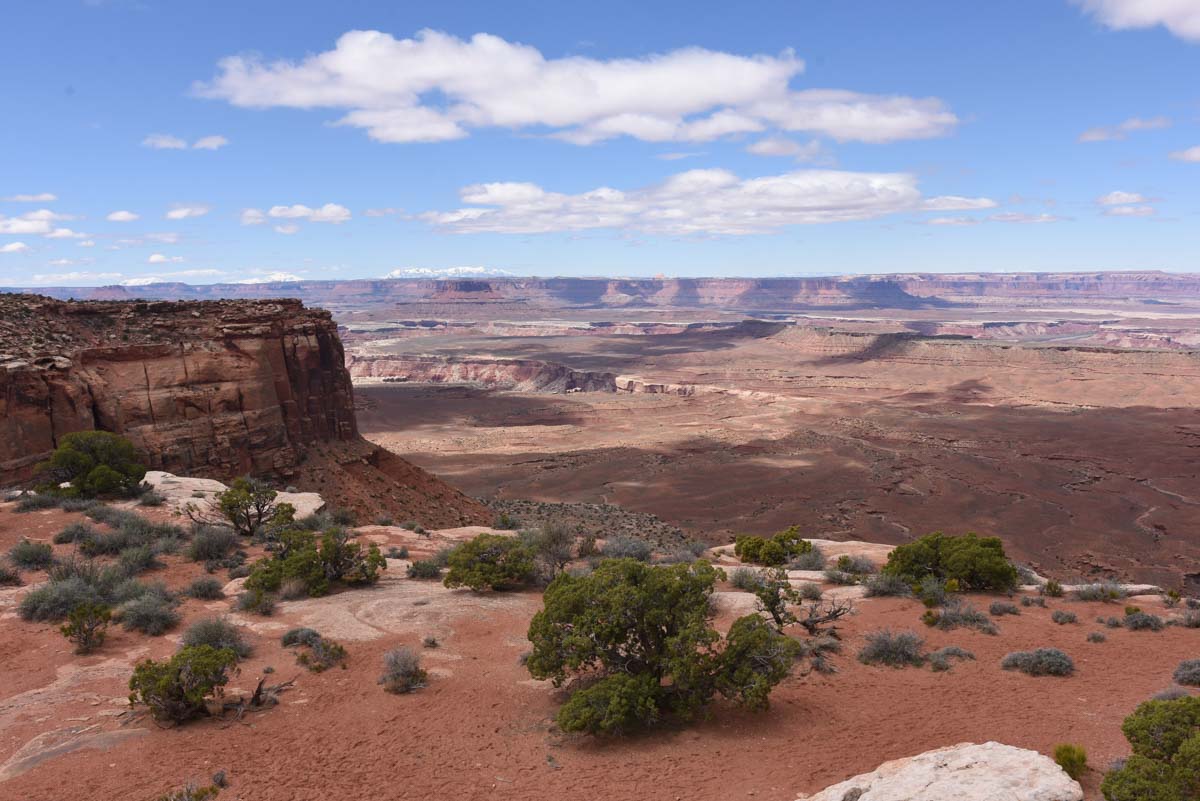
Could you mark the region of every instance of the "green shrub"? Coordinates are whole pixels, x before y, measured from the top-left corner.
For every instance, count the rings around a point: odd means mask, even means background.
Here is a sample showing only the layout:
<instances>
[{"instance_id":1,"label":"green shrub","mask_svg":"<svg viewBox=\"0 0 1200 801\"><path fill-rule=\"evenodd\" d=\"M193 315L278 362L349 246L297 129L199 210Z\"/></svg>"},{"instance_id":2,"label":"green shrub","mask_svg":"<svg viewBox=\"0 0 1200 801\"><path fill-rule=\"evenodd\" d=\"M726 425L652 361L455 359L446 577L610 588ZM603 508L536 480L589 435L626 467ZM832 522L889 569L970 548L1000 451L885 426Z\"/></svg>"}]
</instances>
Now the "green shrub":
<instances>
[{"instance_id":1,"label":"green shrub","mask_svg":"<svg viewBox=\"0 0 1200 801\"><path fill-rule=\"evenodd\" d=\"M1165 626L1163 619L1155 615L1140 611L1136 611L1126 615L1123 621L1124 627L1132 631L1152 631L1157 632L1162 630Z\"/></svg>"},{"instance_id":2,"label":"green shrub","mask_svg":"<svg viewBox=\"0 0 1200 801\"><path fill-rule=\"evenodd\" d=\"M59 440L59 444L48 460L36 466L36 474L41 482L40 489L53 492L63 483L70 483L72 494L88 498L106 496L134 494L145 474L145 470L131 441L112 433L103 431L85 431L67 434Z\"/></svg>"},{"instance_id":3,"label":"green shrub","mask_svg":"<svg viewBox=\"0 0 1200 801\"><path fill-rule=\"evenodd\" d=\"M1087 640L1090 643L1102 643L1106 642L1107 638L1105 634L1098 631L1088 633Z\"/></svg>"},{"instance_id":4,"label":"green shrub","mask_svg":"<svg viewBox=\"0 0 1200 801\"><path fill-rule=\"evenodd\" d=\"M22 583L19 572L16 568L5 562L0 562L0 587L5 586L20 586Z\"/></svg>"},{"instance_id":5,"label":"green shrub","mask_svg":"<svg viewBox=\"0 0 1200 801\"><path fill-rule=\"evenodd\" d=\"M800 556L813 550L813 544L801 538L798 527L793 526L768 538L758 536L744 535L735 538L735 555L744 562L773 566L783 565Z\"/></svg>"},{"instance_id":6,"label":"green shrub","mask_svg":"<svg viewBox=\"0 0 1200 801\"><path fill-rule=\"evenodd\" d=\"M139 506L155 508L163 506L167 499L163 495L152 489L144 491L139 497L138 502Z\"/></svg>"},{"instance_id":7,"label":"green shrub","mask_svg":"<svg viewBox=\"0 0 1200 801\"><path fill-rule=\"evenodd\" d=\"M450 554L454 551L456 546L445 546L436 551L430 560L440 568L445 569L449 563Z\"/></svg>"},{"instance_id":8,"label":"green shrub","mask_svg":"<svg viewBox=\"0 0 1200 801\"><path fill-rule=\"evenodd\" d=\"M164 662L147 660L137 664L129 683L131 704L142 704L148 707L153 717L158 720L179 723L208 714L208 703L215 697L215 693L227 683L237 660L236 654L231 649L217 649L206 644L184 648Z\"/></svg>"},{"instance_id":9,"label":"green shrub","mask_svg":"<svg viewBox=\"0 0 1200 801\"><path fill-rule=\"evenodd\" d=\"M50 494L38 493L40 494L25 494L20 497L15 508L15 512L24 513L59 508L60 499Z\"/></svg>"},{"instance_id":10,"label":"green shrub","mask_svg":"<svg viewBox=\"0 0 1200 801\"><path fill-rule=\"evenodd\" d=\"M355 513L351 510L343 508L335 508L328 511L329 518L335 526L346 527L353 527L357 525L357 519Z\"/></svg>"},{"instance_id":11,"label":"green shrub","mask_svg":"<svg viewBox=\"0 0 1200 801\"><path fill-rule=\"evenodd\" d=\"M926 658L923 652L924 640L914 632L893 632L888 629L866 634L866 642L858 654L859 662L870 665L884 665L896 668L913 666L919 667L924 665Z\"/></svg>"},{"instance_id":12,"label":"green shrub","mask_svg":"<svg viewBox=\"0 0 1200 801\"><path fill-rule=\"evenodd\" d=\"M1070 676L1074 671L1074 664L1072 659L1059 649L1051 648L1041 648L1028 652L1013 652L1008 654L1002 659L1001 666L1004 670L1017 670L1031 676Z\"/></svg>"},{"instance_id":13,"label":"green shrub","mask_svg":"<svg viewBox=\"0 0 1200 801\"><path fill-rule=\"evenodd\" d=\"M947 631L959 628L970 628L981 632L985 634L994 635L998 634L998 629L988 616L967 602L956 599L946 604L940 614L927 612L926 623Z\"/></svg>"},{"instance_id":14,"label":"green shrub","mask_svg":"<svg viewBox=\"0 0 1200 801\"><path fill-rule=\"evenodd\" d=\"M202 600L216 600L224 597L223 586L219 580L209 577L201 577L192 581L184 591L186 595L195 599Z\"/></svg>"},{"instance_id":15,"label":"green shrub","mask_svg":"<svg viewBox=\"0 0 1200 801\"><path fill-rule=\"evenodd\" d=\"M128 575L135 575L155 568L162 567L162 563L157 560L155 549L149 545L140 545L124 548L117 556L117 563L121 570Z\"/></svg>"},{"instance_id":16,"label":"green shrub","mask_svg":"<svg viewBox=\"0 0 1200 801\"><path fill-rule=\"evenodd\" d=\"M602 555L607 558L631 558L645 562L650 560L652 552L650 544L638 538L625 536L614 536L606 539L601 550Z\"/></svg>"},{"instance_id":17,"label":"green shrub","mask_svg":"<svg viewBox=\"0 0 1200 801\"><path fill-rule=\"evenodd\" d=\"M1046 602L1044 597L1039 596L1035 597L1027 596L1022 596L1021 601L1021 606L1028 607L1037 606L1041 608L1046 608Z\"/></svg>"},{"instance_id":18,"label":"green shrub","mask_svg":"<svg viewBox=\"0 0 1200 801\"><path fill-rule=\"evenodd\" d=\"M52 546L48 543L36 542L24 538L8 551L8 560L14 565L22 569L30 570L45 569L53 563L54 559Z\"/></svg>"},{"instance_id":19,"label":"green shrub","mask_svg":"<svg viewBox=\"0 0 1200 801\"><path fill-rule=\"evenodd\" d=\"M1017 586L1018 577L1017 570L1007 558L1000 540L994 537L980 537L972 533L959 536L950 536L936 532L895 548L890 554L883 572L903 577L910 582L918 582L930 575L947 580L956 580L963 591L1010 591Z\"/></svg>"},{"instance_id":20,"label":"green shrub","mask_svg":"<svg viewBox=\"0 0 1200 801\"><path fill-rule=\"evenodd\" d=\"M312 672L319 673L339 665L344 666L347 655L345 648L337 642L319 637L315 640L307 643L310 649L297 655L297 662Z\"/></svg>"},{"instance_id":21,"label":"green shrub","mask_svg":"<svg viewBox=\"0 0 1200 801\"><path fill-rule=\"evenodd\" d=\"M401 647L384 653L384 671L378 681L387 692L399 694L406 693L425 686L427 674L420 666L420 655L409 647Z\"/></svg>"},{"instance_id":22,"label":"green shrub","mask_svg":"<svg viewBox=\"0 0 1200 801\"><path fill-rule=\"evenodd\" d=\"M266 616L270 616L274 613L276 604L276 597L272 594L259 589L243 591L236 597L234 607L237 611L246 612Z\"/></svg>"},{"instance_id":23,"label":"green shrub","mask_svg":"<svg viewBox=\"0 0 1200 801\"><path fill-rule=\"evenodd\" d=\"M103 603L105 599L98 589L79 577L71 577L60 581L52 581L29 590L22 598L18 606L18 614L25 621L55 621L65 619L73 609L85 604Z\"/></svg>"},{"instance_id":24,"label":"green shrub","mask_svg":"<svg viewBox=\"0 0 1200 801\"><path fill-rule=\"evenodd\" d=\"M1081 746L1063 743L1055 746L1054 751L1054 760L1067 774L1071 779L1080 780L1087 766L1087 757L1085 749Z\"/></svg>"},{"instance_id":25,"label":"green shrub","mask_svg":"<svg viewBox=\"0 0 1200 801\"><path fill-rule=\"evenodd\" d=\"M723 574L705 561L667 566L651 566L632 559L604 560L587 576L560 573L544 592L544 608L533 617L528 635L534 647L526 663L531 675L561 685L574 675L600 675L600 681L575 693L557 714L558 726L568 732L617 733L656 723L670 714L687 720L700 713L717 693L753 709L765 708L770 690L784 677L801 649L796 642L779 634L757 614L736 620L724 639L710 626L710 601L715 582Z\"/></svg>"},{"instance_id":26,"label":"green shrub","mask_svg":"<svg viewBox=\"0 0 1200 801\"><path fill-rule=\"evenodd\" d=\"M862 556L855 556L843 554L836 561L835 566L837 570L859 576L863 576L873 574L877 572L874 562ZM890 578L898 578L894 576Z\"/></svg>"},{"instance_id":27,"label":"green shrub","mask_svg":"<svg viewBox=\"0 0 1200 801\"><path fill-rule=\"evenodd\" d=\"M820 585L812 582L803 582L796 589L798 595L801 600L814 601L820 601L824 595Z\"/></svg>"},{"instance_id":28,"label":"green shrub","mask_svg":"<svg viewBox=\"0 0 1200 801\"><path fill-rule=\"evenodd\" d=\"M410 563L407 569L407 577L414 579L439 579L441 576L441 568L434 561L428 560L418 560Z\"/></svg>"},{"instance_id":29,"label":"green shrub","mask_svg":"<svg viewBox=\"0 0 1200 801\"><path fill-rule=\"evenodd\" d=\"M1132 749L1132 755L1123 765L1109 772L1101 783L1101 790L1108 801L1194 801L1200 782L1200 697L1188 697L1171 700L1143 702L1123 723L1122 730Z\"/></svg>"},{"instance_id":30,"label":"green shrub","mask_svg":"<svg viewBox=\"0 0 1200 801\"><path fill-rule=\"evenodd\" d=\"M759 572L752 568L742 566L732 570L730 574L730 583L736 588L744 591L753 592L762 582L762 578Z\"/></svg>"},{"instance_id":31,"label":"green shrub","mask_svg":"<svg viewBox=\"0 0 1200 801\"><path fill-rule=\"evenodd\" d=\"M1077 615L1073 612L1062 610L1054 610L1051 615L1051 620L1055 623L1060 625L1073 624L1078 622Z\"/></svg>"},{"instance_id":32,"label":"green shrub","mask_svg":"<svg viewBox=\"0 0 1200 801\"><path fill-rule=\"evenodd\" d=\"M296 645L302 645L311 646L317 641L321 640L321 635L314 629L305 627L289 629L281 638L281 642L284 647L290 647Z\"/></svg>"},{"instance_id":33,"label":"green shrub","mask_svg":"<svg viewBox=\"0 0 1200 801\"><path fill-rule=\"evenodd\" d=\"M824 554L814 545L812 549L793 558L788 565L789 569L796 570L818 571L823 570L826 566L826 560Z\"/></svg>"},{"instance_id":34,"label":"green shrub","mask_svg":"<svg viewBox=\"0 0 1200 801\"><path fill-rule=\"evenodd\" d=\"M63 511L70 512L87 512L101 504L101 502L95 499L81 498L72 498L69 497L61 499L58 505Z\"/></svg>"},{"instance_id":35,"label":"green shrub","mask_svg":"<svg viewBox=\"0 0 1200 801\"><path fill-rule=\"evenodd\" d=\"M831 583L839 585L853 585L858 583L858 577L853 574L835 569L826 569L823 573L824 579Z\"/></svg>"},{"instance_id":36,"label":"green shrub","mask_svg":"<svg viewBox=\"0 0 1200 801\"><path fill-rule=\"evenodd\" d=\"M900 576L879 574L872 576L864 581L865 597L880 597L884 596L911 597L912 589L909 583Z\"/></svg>"},{"instance_id":37,"label":"green shrub","mask_svg":"<svg viewBox=\"0 0 1200 801\"><path fill-rule=\"evenodd\" d=\"M277 503L277 492L265 483L251 477L242 477L234 480L228 488L215 496L215 512L238 534L249 537L256 535L265 526L284 526L292 524L295 510L289 503ZM203 521L208 515L199 512L195 506L188 504L189 515L194 519Z\"/></svg>"},{"instance_id":38,"label":"green shrub","mask_svg":"<svg viewBox=\"0 0 1200 801\"><path fill-rule=\"evenodd\" d=\"M159 636L179 624L180 617L172 601L156 593L148 593L123 604L118 610L117 617L126 630L142 632L152 636Z\"/></svg>"},{"instance_id":39,"label":"green shrub","mask_svg":"<svg viewBox=\"0 0 1200 801\"><path fill-rule=\"evenodd\" d=\"M482 534L460 545L450 554L448 562L449 569L443 581L447 588L466 586L476 591L505 589L522 586L534 576L534 555L532 550L515 538L499 535Z\"/></svg>"},{"instance_id":40,"label":"green shrub","mask_svg":"<svg viewBox=\"0 0 1200 801\"><path fill-rule=\"evenodd\" d=\"M1177 684L1185 686L1200 686L1200 659L1194 659L1192 660L1186 660L1180 663L1173 674L1173 679Z\"/></svg>"},{"instance_id":41,"label":"green shrub","mask_svg":"<svg viewBox=\"0 0 1200 801\"><path fill-rule=\"evenodd\" d=\"M68 614L66 624L60 627L60 633L76 646L76 653L81 654L91 653L102 645L106 637L106 632L112 617L110 608L106 605L94 603L85 603L76 607Z\"/></svg>"},{"instance_id":42,"label":"green shrub","mask_svg":"<svg viewBox=\"0 0 1200 801\"><path fill-rule=\"evenodd\" d=\"M534 531L521 533L521 541L532 550L538 562L545 566L546 571L551 574L563 569L572 559L575 543L574 533L564 525L556 523L549 523Z\"/></svg>"},{"instance_id":43,"label":"green shrub","mask_svg":"<svg viewBox=\"0 0 1200 801\"><path fill-rule=\"evenodd\" d=\"M390 546L386 553L386 557L390 559L406 560L409 559L409 552L407 547Z\"/></svg>"},{"instance_id":44,"label":"green shrub","mask_svg":"<svg viewBox=\"0 0 1200 801\"><path fill-rule=\"evenodd\" d=\"M948 595L945 580L931 574L922 578L917 585L916 594L927 608L937 607L946 603ZM886 568L883 575L888 575Z\"/></svg>"},{"instance_id":45,"label":"green shrub","mask_svg":"<svg viewBox=\"0 0 1200 801\"><path fill-rule=\"evenodd\" d=\"M930 653L928 657L931 669L936 672L942 672L950 670L952 666L951 659L958 659L962 661L971 660L975 660L974 654L967 650L957 646L947 646Z\"/></svg>"},{"instance_id":46,"label":"green shrub","mask_svg":"<svg viewBox=\"0 0 1200 801\"><path fill-rule=\"evenodd\" d=\"M394 519L390 516L385 514L377 516L374 520L374 525L384 527L390 527L394 525Z\"/></svg>"},{"instance_id":47,"label":"green shrub","mask_svg":"<svg viewBox=\"0 0 1200 801\"><path fill-rule=\"evenodd\" d=\"M361 544L351 541L345 530L334 528L324 532L318 542L313 533L305 531L286 531L280 534L280 548L273 558L266 558L256 563L245 583L247 591L278 593L286 580L299 580L303 582L309 596L316 597L326 594L334 582L348 585L371 584L378 580L378 571L386 568L386 561L375 544L370 544L365 550Z\"/></svg>"},{"instance_id":48,"label":"green shrub","mask_svg":"<svg viewBox=\"0 0 1200 801\"><path fill-rule=\"evenodd\" d=\"M505 513L500 513L496 518L493 524L493 528L501 530L516 530L521 528L521 522L517 519ZM415 531L421 525L414 521L408 521L402 527Z\"/></svg>"},{"instance_id":49,"label":"green shrub","mask_svg":"<svg viewBox=\"0 0 1200 801\"><path fill-rule=\"evenodd\" d=\"M1011 602L995 601L990 604L989 609L989 614L996 617L1008 615L1016 615L1020 614L1019 608Z\"/></svg>"},{"instance_id":50,"label":"green shrub","mask_svg":"<svg viewBox=\"0 0 1200 801\"><path fill-rule=\"evenodd\" d=\"M224 618L214 617L195 621L184 633L181 640L182 648L206 645L216 649L227 649L233 651L239 659L244 659L252 653L252 648L245 639L240 628Z\"/></svg>"},{"instance_id":51,"label":"green shrub","mask_svg":"<svg viewBox=\"0 0 1200 801\"><path fill-rule=\"evenodd\" d=\"M193 530L191 540L187 552L188 559L199 562L205 562L223 559L238 546L237 534L230 528L222 526L216 526L198 525Z\"/></svg>"},{"instance_id":52,"label":"green shrub","mask_svg":"<svg viewBox=\"0 0 1200 801\"><path fill-rule=\"evenodd\" d=\"M1038 589L1043 596L1057 598L1064 596L1064 591L1061 583L1054 579L1049 579Z\"/></svg>"},{"instance_id":53,"label":"green shrub","mask_svg":"<svg viewBox=\"0 0 1200 801\"><path fill-rule=\"evenodd\" d=\"M74 522L65 527L53 536L53 542L56 544L67 544L80 542L94 537L98 533L94 527L84 522Z\"/></svg>"},{"instance_id":54,"label":"green shrub","mask_svg":"<svg viewBox=\"0 0 1200 801\"><path fill-rule=\"evenodd\" d=\"M1074 593L1077 599L1083 601L1091 601L1112 602L1126 597L1127 593L1119 583L1112 581L1104 581L1085 585L1076 589Z\"/></svg>"}]
</instances>

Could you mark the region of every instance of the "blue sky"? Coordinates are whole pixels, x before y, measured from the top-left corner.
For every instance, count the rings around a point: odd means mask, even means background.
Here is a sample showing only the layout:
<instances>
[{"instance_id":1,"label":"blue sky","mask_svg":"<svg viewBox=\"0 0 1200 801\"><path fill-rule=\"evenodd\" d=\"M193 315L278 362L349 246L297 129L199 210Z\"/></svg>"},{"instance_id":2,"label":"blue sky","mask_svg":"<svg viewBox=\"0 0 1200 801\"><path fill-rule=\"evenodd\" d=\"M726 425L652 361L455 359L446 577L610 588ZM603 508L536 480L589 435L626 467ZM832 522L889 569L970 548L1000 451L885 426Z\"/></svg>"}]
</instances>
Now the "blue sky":
<instances>
[{"instance_id":1,"label":"blue sky","mask_svg":"<svg viewBox=\"0 0 1200 801\"><path fill-rule=\"evenodd\" d=\"M1200 0L819 1L643 3L154 2L45 0L8 5L0 32L0 84L6 112L0 130L0 284L17 286L138 282L380 277L396 271L475 267L528 275L790 275L842 273L1136 269L1199 270L1200 244Z\"/></svg>"}]
</instances>

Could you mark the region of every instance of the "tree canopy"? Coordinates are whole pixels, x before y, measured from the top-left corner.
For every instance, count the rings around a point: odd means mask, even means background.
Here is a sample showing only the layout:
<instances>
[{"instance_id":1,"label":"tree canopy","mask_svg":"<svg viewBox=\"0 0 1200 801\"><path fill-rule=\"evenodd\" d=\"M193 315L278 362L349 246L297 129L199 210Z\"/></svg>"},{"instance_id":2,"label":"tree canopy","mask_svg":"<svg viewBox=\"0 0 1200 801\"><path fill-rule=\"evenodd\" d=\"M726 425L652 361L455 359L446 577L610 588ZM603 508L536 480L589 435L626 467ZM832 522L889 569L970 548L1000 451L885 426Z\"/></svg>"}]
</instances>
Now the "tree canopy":
<instances>
[{"instance_id":1,"label":"tree canopy","mask_svg":"<svg viewBox=\"0 0 1200 801\"><path fill-rule=\"evenodd\" d=\"M39 490L89 497L133 494L144 477L146 469L132 443L119 435L104 431L83 431L64 435L49 459L36 467L36 474L41 481ZM70 488L64 492L60 485L69 482Z\"/></svg>"}]
</instances>

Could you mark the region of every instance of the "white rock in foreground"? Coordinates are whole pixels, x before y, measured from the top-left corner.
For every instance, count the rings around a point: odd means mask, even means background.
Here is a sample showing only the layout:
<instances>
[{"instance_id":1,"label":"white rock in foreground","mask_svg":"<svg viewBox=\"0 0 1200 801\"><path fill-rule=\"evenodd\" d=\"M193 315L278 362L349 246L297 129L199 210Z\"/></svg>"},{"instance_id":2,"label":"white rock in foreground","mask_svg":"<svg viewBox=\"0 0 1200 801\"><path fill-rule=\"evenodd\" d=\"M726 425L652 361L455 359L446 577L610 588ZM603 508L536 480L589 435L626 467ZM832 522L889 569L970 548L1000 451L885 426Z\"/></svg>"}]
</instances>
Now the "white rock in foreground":
<instances>
[{"instance_id":1,"label":"white rock in foreground","mask_svg":"<svg viewBox=\"0 0 1200 801\"><path fill-rule=\"evenodd\" d=\"M163 495L168 506L182 513L188 504L192 504L201 510L210 514L216 514L213 502L216 494L225 491L228 487L219 481L211 479L178 476L162 471L147 471L144 482L154 488L159 494ZM291 503L295 508L298 519L318 512L325 508L325 503L319 494L310 492L297 493L279 492L275 501Z\"/></svg>"},{"instance_id":2,"label":"white rock in foreground","mask_svg":"<svg viewBox=\"0 0 1200 801\"><path fill-rule=\"evenodd\" d=\"M981 744L964 743L885 763L875 770L832 786L812 796L800 796L796 801L1083 801L1083 790L1051 758L1036 752L994 742Z\"/></svg>"}]
</instances>

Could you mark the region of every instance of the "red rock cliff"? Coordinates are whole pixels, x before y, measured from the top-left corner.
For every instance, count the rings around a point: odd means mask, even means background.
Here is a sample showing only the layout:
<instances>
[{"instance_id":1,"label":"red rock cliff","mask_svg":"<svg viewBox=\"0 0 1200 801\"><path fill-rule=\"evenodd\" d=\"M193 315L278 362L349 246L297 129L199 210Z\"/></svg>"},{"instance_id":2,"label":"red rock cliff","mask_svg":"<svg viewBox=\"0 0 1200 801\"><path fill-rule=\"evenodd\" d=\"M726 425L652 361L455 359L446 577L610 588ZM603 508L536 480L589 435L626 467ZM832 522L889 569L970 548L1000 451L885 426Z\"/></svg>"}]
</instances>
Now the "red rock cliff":
<instances>
[{"instance_id":1,"label":"red rock cliff","mask_svg":"<svg viewBox=\"0 0 1200 801\"><path fill-rule=\"evenodd\" d=\"M352 390L336 328L327 311L306 309L299 301L151 303L139 302L62 302L35 296L4 296L0 298L0 485L25 478L65 433L96 428L123 433L143 451L153 467L181 473L227 476L246 472L290 474L309 444L356 439Z\"/></svg>"}]
</instances>

